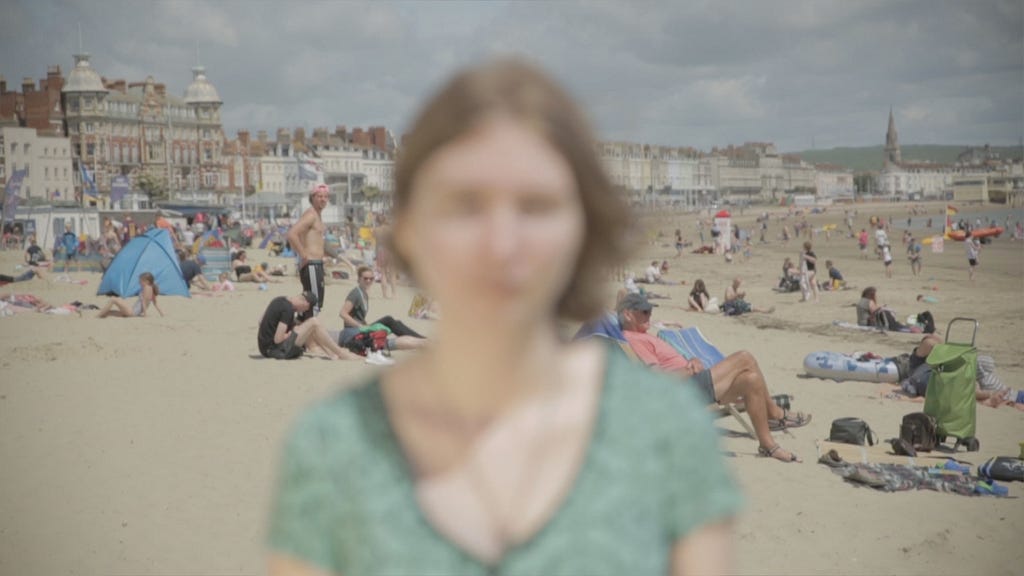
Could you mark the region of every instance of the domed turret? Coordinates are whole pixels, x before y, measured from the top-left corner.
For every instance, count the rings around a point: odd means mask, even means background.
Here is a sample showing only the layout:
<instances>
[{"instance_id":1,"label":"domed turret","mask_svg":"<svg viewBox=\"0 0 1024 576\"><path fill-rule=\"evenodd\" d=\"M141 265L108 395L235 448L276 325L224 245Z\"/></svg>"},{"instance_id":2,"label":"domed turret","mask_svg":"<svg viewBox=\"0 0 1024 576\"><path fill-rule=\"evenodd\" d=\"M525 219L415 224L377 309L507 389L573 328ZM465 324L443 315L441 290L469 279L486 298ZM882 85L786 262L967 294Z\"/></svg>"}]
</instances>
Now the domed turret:
<instances>
[{"instance_id":1,"label":"domed turret","mask_svg":"<svg viewBox=\"0 0 1024 576\"><path fill-rule=\"evenodd\" d=\"M62 88L62 93L79 92L93 92L106 93L107 89L104 86L100 75L91 67L89 62L90 54L86 53L74 54L75 64Z\"/></svg>"},{"instance_id":2,"label":"domed turret","mask_svg":"<svg viewBox=\"0 0 1024 576\"><path fill-rule=\"evenodd\" d=\"M214 87L207 79L205 75L205 68L201 66L197 66L192 69L194 78L192 83L188 87L185 92L184 97L186 104L221 104L222 102L217 91Z\"/></svg>"}]
</instances>

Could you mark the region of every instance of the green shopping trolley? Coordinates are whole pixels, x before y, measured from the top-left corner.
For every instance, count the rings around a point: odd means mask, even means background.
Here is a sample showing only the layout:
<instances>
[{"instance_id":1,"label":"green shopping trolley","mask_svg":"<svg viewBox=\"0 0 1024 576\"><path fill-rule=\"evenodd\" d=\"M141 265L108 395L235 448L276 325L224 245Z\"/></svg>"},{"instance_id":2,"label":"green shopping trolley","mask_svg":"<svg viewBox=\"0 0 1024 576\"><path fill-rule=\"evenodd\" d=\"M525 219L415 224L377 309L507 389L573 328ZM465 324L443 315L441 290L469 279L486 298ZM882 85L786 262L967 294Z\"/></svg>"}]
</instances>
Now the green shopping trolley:
<instances>
[{"instance_id":1,"label":"green shopping trolley","mask_svg":"<svg viewBox=\"0 0 1024 576\"><path fill-rule=\"evenodd\" d=\"M977 350L974 345L979 323L974 319L956 317L949 322L944 343L934 346L925 362L932 368L926 392L924 412L935 418L938 442L943 444L948 436L956 438L954 452L962 443L968 451L977 451L981 444L975 436L977 418L975 388L977 369ZM959 322L973 324L970 343L955 342L950 339L954 324Z\"/></svg>"}]
</instances>

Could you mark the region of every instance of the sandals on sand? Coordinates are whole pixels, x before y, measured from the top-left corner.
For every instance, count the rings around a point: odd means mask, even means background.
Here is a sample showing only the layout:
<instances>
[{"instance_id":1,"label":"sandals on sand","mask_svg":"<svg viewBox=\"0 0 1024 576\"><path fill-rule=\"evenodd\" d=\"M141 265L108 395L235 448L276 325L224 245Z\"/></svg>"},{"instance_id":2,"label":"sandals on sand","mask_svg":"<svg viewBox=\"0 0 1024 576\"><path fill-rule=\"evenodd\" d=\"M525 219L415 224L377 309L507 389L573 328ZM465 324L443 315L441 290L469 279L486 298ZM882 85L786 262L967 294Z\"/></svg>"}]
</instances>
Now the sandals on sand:
<instances>
[{"instance_id":1,"label":"sandals on sand","mask_svg":"<svg viewBox=\"0 0 1024 576\"><path fill-rule=\"evenodd\" d=\"M765 457L769 457L774 458L783 462L802 462L798 456L791 452L788 460L775 455L777 452L782 449L779 444L775 444L772 448L766 448L762 446L758 446L758 455Z\"/></svg>"},{"instance_id":2,"label":"sandals on sand","mask_svg":"<svg viewBox=\"0 0 1024 576\"><path fill-rule=\"evenodd\" d=\"M783 418L777 419L768 418L769 429L774 432L785 430L791 428L798 428L806 425L812 420L811 415L800 412L791 412L784 410Z\"/></svg>"}]
</instances>

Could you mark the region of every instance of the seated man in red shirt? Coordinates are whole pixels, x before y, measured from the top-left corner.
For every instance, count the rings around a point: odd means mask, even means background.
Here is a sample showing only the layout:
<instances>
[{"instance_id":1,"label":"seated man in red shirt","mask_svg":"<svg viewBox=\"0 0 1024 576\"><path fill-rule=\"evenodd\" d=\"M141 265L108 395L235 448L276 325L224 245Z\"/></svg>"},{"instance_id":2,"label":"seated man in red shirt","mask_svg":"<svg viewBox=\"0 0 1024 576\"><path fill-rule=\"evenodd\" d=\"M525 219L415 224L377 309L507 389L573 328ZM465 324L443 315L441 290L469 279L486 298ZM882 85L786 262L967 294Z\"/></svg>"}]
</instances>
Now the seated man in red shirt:
<instances>
[{"instance_id":1,"label":"seated man in red shirt","mask_svg":"<svg viewBox=\"0 0 1024 576\"><path fill-rule=\"evenodd\" d=\"M758 453L784 461L801 461L796 455L780 447L772 438L771 431L802 426L810 422L811 416L800 413L788 413L775 403L768 392L764 376L756 360L748 351L740 351L732 354L711 368L705 368L697 358L690 362L666 342L650 334L652 304L641 294L629 294L618 304L617 311L623 334L633 350L644 363L661 371L679 374L697 386L710 403L728 403L743 400L759 441Z\"/></svg>"}]
</instances>

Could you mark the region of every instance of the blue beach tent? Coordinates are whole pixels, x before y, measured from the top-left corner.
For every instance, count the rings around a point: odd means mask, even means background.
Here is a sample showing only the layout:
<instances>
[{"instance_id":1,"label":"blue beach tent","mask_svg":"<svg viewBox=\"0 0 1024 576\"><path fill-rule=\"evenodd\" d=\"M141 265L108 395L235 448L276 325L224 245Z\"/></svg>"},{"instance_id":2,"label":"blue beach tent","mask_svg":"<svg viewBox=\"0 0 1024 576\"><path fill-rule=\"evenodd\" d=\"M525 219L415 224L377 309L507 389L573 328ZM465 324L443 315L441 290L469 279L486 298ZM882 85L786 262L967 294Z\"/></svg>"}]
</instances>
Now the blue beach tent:
<instances>
[{"instance_id":1,"label":"blue beach tent","mask_svg":"<svg viewBox=\"0 0 1024 576\"><path fill-rule=\"evenodd\" d=\"M117 295L123 297L130 297L139 294L141 290L139 275L145 271L153 274L161 295L178 295L190 297L189 289L183 278L178 259L168 231L160 228L154 228L128 242L117 254L104 274L97 292L98 295Z\"/></svg>"}]
</instances>

